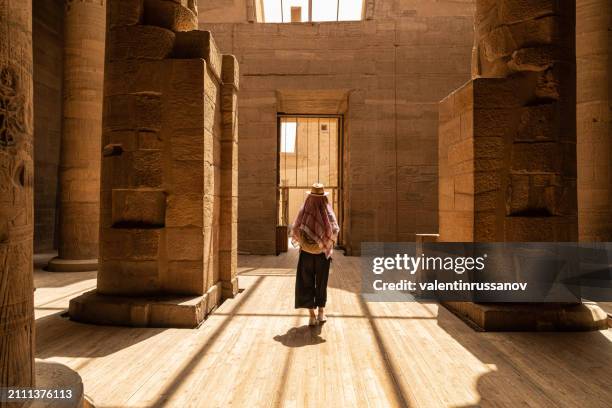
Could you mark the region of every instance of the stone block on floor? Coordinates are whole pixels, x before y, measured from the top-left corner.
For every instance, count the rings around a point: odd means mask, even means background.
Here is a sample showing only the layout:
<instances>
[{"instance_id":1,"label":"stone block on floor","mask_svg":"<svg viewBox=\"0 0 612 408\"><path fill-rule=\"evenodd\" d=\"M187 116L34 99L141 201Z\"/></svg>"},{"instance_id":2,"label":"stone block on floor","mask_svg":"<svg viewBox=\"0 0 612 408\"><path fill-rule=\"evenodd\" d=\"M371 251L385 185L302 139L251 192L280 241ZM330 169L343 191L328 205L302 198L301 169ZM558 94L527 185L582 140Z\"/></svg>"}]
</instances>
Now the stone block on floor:
<instances>
[{"instance_id":1,"label":"stone block on floor","mask_svg":"<svg viewBox=\"0 0 612 408\"><path fill-rule=\"evenodd\" d=\"M608 316L598 305L588 303L567 305L561 304L504 304L461 302L443 302L444 306L477 330L489 331L581 331L604 330L608 328Z\"/></svg>"},{"instance_id":2,"label":"stone block on floor","mask_svg":"<svg viewBox=\"0 0 612 408\"><path fill-rule=\"evenodd\" d=\"M173 295L138 297L110 296L100 294L95 290L87 292L75 298L70 301L69 312L70 318L75 321L94 324L139 327L158 327L195 328L199 326L206 317L219 303L221 288L221 283L219 282L208 290L204 295L196 296L177 296Z\"/></svg>"}]
</instances>

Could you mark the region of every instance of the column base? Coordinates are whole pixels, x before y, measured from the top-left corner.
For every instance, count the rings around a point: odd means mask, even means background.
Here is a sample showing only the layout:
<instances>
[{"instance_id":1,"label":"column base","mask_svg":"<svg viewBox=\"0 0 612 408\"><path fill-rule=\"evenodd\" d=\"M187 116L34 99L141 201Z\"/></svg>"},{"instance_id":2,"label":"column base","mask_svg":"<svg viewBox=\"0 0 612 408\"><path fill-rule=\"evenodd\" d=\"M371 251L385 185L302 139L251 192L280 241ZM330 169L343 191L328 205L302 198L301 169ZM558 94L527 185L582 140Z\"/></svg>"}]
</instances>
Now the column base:
<instances>
[{"instance_id":1,"label":"column base","mask_svg":"<svg viewBox=\"0 0 612 408\"><path fill-rule=\"evenodd\" d=\"M140 327L197 328L205 319L208 314L221 303L221 281L210 288L206 294L199 296L168 296L134 297L101 295L95 289L70 300L69 315L71 319L78 322L105 325Z\"/></svg>"},{"instance_id":2,"label":"column base","mask_svg":"<svg viewBox=\"0 0 612 408\"><path fill-rule=\"evenodd\" d=\"M442 302L444 306L477 330L486 331L587 331L604 330L608 328L608 316L601 308L593 304L579 304L573 305L551 304L486 304L467 302Z\"/></svg>"},{"instance_id":3,"label":"column base","mask_svg":"<svg viewBox=\"0 0 612 408\"><path fill-rule=\"evenodd\" d=\"M223 299L230 299L235 297L238 293L239 289L238 283L238 279L237 277L229 281L223 281L222 284L222 295Z\"/></svg>"},{"instance_id":4,"label":"column base","mask_svg":"<svg viewBox=\"0 0 612 408\"><path fill-rule=\"evenodd\" d=\"M98 259L74 260L64 259L57 257L50 260L46 268L47 271L56 272L79 272L94 271L98 270Z\"/></svg>"},{"instance_id":5,"label":"column base","mask_svg":"<svg viewBox=\"0 0 612 408\"><path fill-rule=\"evenodd\" d=\"M72 397L68 399L46 400L35 401L26 406L29 408L58 408L62 407L73 408L95 408L92 402L84 393L84 389L81 377L77 372L62 364L54 362L36 359L35 363L36 389L59 390L70 390L72 393Z\"/></svg>"}]
</instances>

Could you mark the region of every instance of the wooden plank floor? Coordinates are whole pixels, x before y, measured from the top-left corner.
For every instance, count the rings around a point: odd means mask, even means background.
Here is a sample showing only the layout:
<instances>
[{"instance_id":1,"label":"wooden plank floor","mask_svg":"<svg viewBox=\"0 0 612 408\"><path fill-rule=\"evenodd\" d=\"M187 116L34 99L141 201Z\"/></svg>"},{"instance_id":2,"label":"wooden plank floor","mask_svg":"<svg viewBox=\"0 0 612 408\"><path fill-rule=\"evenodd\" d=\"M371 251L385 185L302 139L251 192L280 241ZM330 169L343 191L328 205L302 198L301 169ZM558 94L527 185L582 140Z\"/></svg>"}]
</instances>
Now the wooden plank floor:
<instances>
[{"instance_id":1,"label":"wooden plank floor","mask_svg":"<svg viewBox=\"0 0 612 408\"><path fill-rule=\"evenodd\" d=\"M95 273L61 274L36 271L37 357L64 363L78 371L83 378L86 392L98 407L410 407L610 407L612 403L612 332L572 333L476 333L443 308L431 303L364 303L358 295L360 280L356 259L336 254L329 283L328 323L319 331L308 328L306 312L293 309L294 274L297 257L294 251L279 257L244 256L240 258L240 287L245 290L234 299L226 302L198 329L135 329L86 325L72 322L61 316L70 298L95 286ZM36 260L40 266L45 260L39 256Z\"/></svg>"}]
</instances>

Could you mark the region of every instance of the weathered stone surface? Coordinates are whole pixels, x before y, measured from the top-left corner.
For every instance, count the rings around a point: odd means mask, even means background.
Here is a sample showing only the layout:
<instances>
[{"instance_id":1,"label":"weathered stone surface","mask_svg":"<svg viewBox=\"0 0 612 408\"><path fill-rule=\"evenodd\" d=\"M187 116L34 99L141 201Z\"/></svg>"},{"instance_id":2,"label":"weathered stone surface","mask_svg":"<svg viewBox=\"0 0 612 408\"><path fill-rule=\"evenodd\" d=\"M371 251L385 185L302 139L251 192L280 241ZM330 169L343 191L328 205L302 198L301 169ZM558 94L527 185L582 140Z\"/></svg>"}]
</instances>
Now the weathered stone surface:
<instances>
[{"instance_id":1,"label":"weathered stone surface","mask_svg":"<svg viewBox=\"0 0 612 408\"><path fill-rule=\"evenodd\" d=\"M144 10L144 0L126 0L119 2L110 2L109 4L108 19L109 17L108 25L111 29L117 26L137 25L142 23Z\"/></svg>"},{"instance_id":2,"label":"weathered stone surface","mask_svg":"<svg viewBox=\"0 0 612 408\"><path fill-rule=\"evenodd\" d=\"M515 71L543 71L551 67L556 62L556 53L554 49L550 47L540 47L536 48L523 48L514 52L508 64L511 69Z\"/></svg>"},{"instance_id":3,"label":"weathered stone surface","mask_svg":"<svg viewBox=\"0 0 612 408\"><path fill-rule=\"evenodd\" d=\"M106 98L105 103L106 114L110 118L104 122L104 128L110 130L123 130L130 129L137 130L141 129L150 130L158 130L161 128L162 112L162 102L159 94L155 93L134 93L136 94L118 95Z\"/></svg>"},{"instance_id":4,"label":"weathered stone surface","mask_svg":"<svg viewBox=\"0 0 612 408\"><path fill-rule=\"evenodd\" d=\"M562 158L560 154L559 145L553 142L544 142L540 143L514 143L512 149L512 165L511 169L520 172L541 172L560 173Z\"/></svg>"},{"instance_id":5,"label":"weathered stone surface","mask_svg":"<svg viewBox=\"0 0 612 408\"><path fill-rule=\"evenodd\" d=\"M609 86L612 73L612 61L610 57L612 50L612 38L610 32L612 25L612 3L606 0L577 0L577 123L578 200L579 218L579 235L581 241L612 241L612 143L610 122L612 101Z\"/></svg>"},{"instance_id":6,"label":"weathered stone surface","mask_svg":"<svg viewBox=\"0 0 612 408\"><path fill-rule=\"evenodd\" d=\"M202 58L206 60L210 68L213 72L217 79L221 80L221 75L222 57L210 32L206 31L192 30L194 31L177 32L173 53L173 58L189 59Z\"/></svg>"},{"instance_id":7,"label":"weathered stone surface","mask_svg":"<svg viewBox=\"0 0 612 408\"><path fill-rule=\"evenodd\" d=\"M441 241L464 242L471 242L474 237L474 211L476 203L474 197L475 182L473 162L474 154L473 125L475 121L468 119L474 116L473 106L474 90L475 83L468 83L444 99L440 104L440 110L445 114L440 116L439 132L439 217L440 237ZM467 122L472 126L461 126ZM462 154L456 154L457 150L462 150Z\"/></svg>"},{"instance_id":8,"label":"weathered stone surface","mask_svg":"<svg viewBox=\"0 0 612 408\"><path fill-rule=\"evenodd\" d=\"M563 196L566 189L564 181L557 176L550 174L537 174L533 175L525 174L513 174L509 183L509 193L507 197L507 214L513 216L546 216L563 215L563 200L568 198Z\"/></svg>"},{"instance_id":9,"label":"weathered stone surface","mask_svg":"<svg viewBox=\"0 0 612 408\"><path fill-rule=\"evenodd\" d=\"M33 387L35 382L34 375L34 325L32 260L33 216L33 119L32 44L31 40L32 8L31 1L18 2L1 0L0 37L0 268L0 308L2 315L0 326L0 387Z\"/></svg>"},{"instance_id":10,"label":"weathered stone surface","mask_svg":"<svg viewBox=\"0 0 612 408\"><path fill-rule=\"evenodd\" d=\"M520 117L517 131L514 141L554 141L557 135L558 123L558 111L555 103L540 105L524 107L520 109Z\"/></svg>"},{"instance_id":11,"label":"weathered stone surface","mask_svg":"<svg viewBox=\"0 0 612 408\"><path fill-rule=\"evenodd\" d=\"M607 326L607 315L597 306L585 304L577 305L540 304L536 305L479 304L467 302L445 302L444 305L460 317L482 330L489 331L574 331L605 330Z\"/></svg>"},{"instance_id":12,"label":"weathered stone surface","mask_svg":"<svg viewBox=\"0 0 612 408\"><path fill-rule=\"evenodd\" d=\"M101 240L101 258L104 260L112 260L119 261L123 260L146 261L152 261L158 258L159 252L161 230L157 228L140 229L136 228L115 228L104 226L103 233Z\"/></svg>"},{"instance_id":13,"label":"weathered stone surface","mask_svg":"<svg viewBox=\"0 0 612 408\"><path fill-rule=\"evenodd\" d=\"M190 296L186 297L174 296L169 296L153 298L144 298L113 296L103 296L93 291L87 292L71 301L69 311L71 319L87 323L140 327L164 327L195 328L199 326L209 312L219 303L217 297L220 290L216 284L207 294L200 296Z\"/></svg>"},{"instance_id":14,"label":"weathered stone surface","mask_svg":"<svg viewBox=\"0 0 612 408\"><path fill-rule=\"evenodd\" d=\"M222 131L220 147L220 170L219 174L221 187L220 192L219 237L218 236L219 256L218 263L219 277L222 284L222 298L232 298L238 293L237 264L238 216L238 142L237 105L238 75L238 65L234 56L223 55L223 83L221 93Z\"/></svg>"},{"instance_id":15,"label":"weathered stone surface","mask_svg":"<svg viewBox=\"0 0 612 408\"><path fill-rule=\"evenodd\" d=\"M473 71L475 75L482 75L490 77L505 77L515 71L542 71L560 60L572 61L574 57L573 53L574 21L575 9L569 4L547 0L540 1L512 0L497 2L478 0L476 9L476 32ZM562 55L569 51L571 55Z\"/></svg>"},{"instance_id":16,"label":"weathered stone surface","mask_svg":"<svg viewBox=\"0 0 612 408\"><path fill-rule=\"evenodd\" d=\"M160 293L161 288L158 269L156 260L131 260L127 259L115 260L101 258L101 261L97 283L97 292L102 295L146 296ZM124 239L131 238L126 230Z\"/></svg>"},{"instance_id":17,"label":"weathered stone surface","mask_svg":"<svg viewBox=\"0 0 612 408\"><path fill-rule=\"evenodd\" d=\"M126 227L155 228L159 228L164 226L165 222L166 198L163 190L145 189L114 189L112 192L112 217L113 227L126 228Z\"/></svg>"},{"instance_id":18,"label":"weathered stone surface","mask_svg":"<svg viewBox=\"0 0 612 408\"><path fill-rule=\"evenodd\" d=\"M576 180L576 150L574 40L574 2L508 0L504 1L477 0L474 78L471 87L465 86L441 102L439 153L440 169L440 240L445 241L506 242L569 242L578 240ZM598 308L581 305L566 306L553 304L526 306L450 302L449 308L485 330L598 330L606 326L605 314ZM460 98L473 104L471 110L455 103L459 95L467 95ZM461 157L468 157L467 165L458 165ZM465 112L474 118L470 121L464 119Z\"/></svg>"},{"instance_id":19,"label":"weathered stone surface","mask_svg":"<svg viewBox=\"0 0 612 408\"><path fill-rule=\"evenodd\" d=\"M57 207L58 181L62 128L62 114L63 60L64 56L63 41L63 21L64 7L57 7L59 3L51 1L38 1L33 9L32 34L34 61L33 71L34 85L34 172L34 202L35 210L34 249L35 253L52 251L56 247L57 237L56 227L58 211Z\"/></svg>"},{"instance_id":20,"label":"weathered stone surface","mask_svg":"<svg viewBox=\"0 0 612 408\"><path fill-rule=\"evenodd\" d=\"M124 26L115 28L109 31L109 41L114 45L108 48L108 54L109 61L128 59L144 59L161 60L170 56L174 46L175 34L171 30L155 26L133 25L135 26Z\"/></svg>"},{"instance_id":21,"label":"weathered stone surface","mask_svg":"<svg viewBox=\"0 0 612 408\"><path fill-rule=\"evenodd\" d=\"M144 0L144 24L167 28L173 31L185 31L196 30L198 27L197 10L194 1L156 0Z\"/></svg>"},{"instance_id":22,"label":"weathered stone surface","mask_svg":"<svg viewBox=\"0 0 612 408\"><path fill-rule=\"evenodd\" d=\"M98 253L99 185L100 161L100 145L102 126L102 104L104 56L101 52L104 48L106 12L104 3L86 2L74 2L65 7L64 20L64 60L62 138L59 171L60 186L58 258L52 261L51 270L60 270L63 265L72 269L71 263L61 262L67 260L85 260L87 265L83 265L84 270L92 268Z\"/></svg>"},{"instance_id":23,"label":"weathered stone surface","mask_svg":"<svg viewBox=\"0 0 612 408\"><path fill-rule=\"evenodd\" d=\"M505 0L500 2L499 9L499 17L501 22L505 24L511 24L523 21L536 19L560 12L559 1L551 0L539 0L535 1L531 0Z\"/></svg>"},{"instance_id":24,"label":"weathered stone surface","mask_svg":"<svg viewBox=\"0 0 612 408\"><path fill-rule=\"evenodd\" d=\"M227 179L221 176L222 160L229 160L231 170L236 170L237 137L233 126L223 126L221 87L229 87L235 93L237 88L221 83L222 59L209 32L172 32L186 28L183 16L193 12L189 9L194 3L190 1L145 0L144 23L157 25L123 25L111 30L117 41L110 41L108 45L103 129L100 250L101 258L97 292L72 300L70 312L74 319L98 323L149 326L194 327L225 297L233 296L232 287L237 288L235 275L236 239L235 235L237 198L235 171ZM233 254L224 263L224 286L219 272L220 252L219 242L221 217L227 224L223 250ZM195 300L188 305L162 300L174 296L192 296ZM222 155L221 142L224 133L232 144L229 154ZM237 123L235 98L229 109L233 123ZM137 296L157 296L158 300L138 301ZM179 13L163 15L167 10Z\"/></svg>"},{"instance_id":25,"label":"weathered stone surface","mask_svg":"<svg viewBox=\"0 0 612 408\"><path fill-rule=\"evenodd\" d=\"M440 200L453 199L453 205L441 205L440 235L442 240L460 237L488 241L501 240L539 241L571 239L576 233L575 160L574 85L572 39L571 11L569 3L510 1L498 2L483 0L477 2L477 73L490 78L474 78L471 88L467 86L442 102L440 121ZM505 206L506 210L503 214L495 210ZM461 159L474 162L465 165Z\"/></svg>"},{"instance_id":26,"label":"weathered stone surface","mask_svg":"<svg viewBox=\"0 0 612 408\"><path fill-rule=\"evenodd\" d=\"M222 57L223 61L222 78L223 83L233 85L238 91L240 87L239 84L240 71L239 73L239 65L237 59L234 55L224 54Z\"/></svg>"},{"instance_id":27,"label":"weathered stone surface","mask_svg":"<svg viewBox=\"0 0 612 408\"><path fill-rule=\"evenodd\" d=\"M494 29L483 37L482 42L484 55L490 62L511 54L513 50L517 49L519 45L513 37L510 28L503 26Z\"/></svg>"},{"instance_id":28,"label":"weathered stone surface","mask_svg":"<svg viewBox=\"0 0 612 408\"><path fill-rule=\"evenodd\" d=\"M203 200L201 195L196 193L188 193L186 194L173 194L168 197L165 221L168 227L189 227L187 226L203 227Z\"/></svg>"}]
</instances>

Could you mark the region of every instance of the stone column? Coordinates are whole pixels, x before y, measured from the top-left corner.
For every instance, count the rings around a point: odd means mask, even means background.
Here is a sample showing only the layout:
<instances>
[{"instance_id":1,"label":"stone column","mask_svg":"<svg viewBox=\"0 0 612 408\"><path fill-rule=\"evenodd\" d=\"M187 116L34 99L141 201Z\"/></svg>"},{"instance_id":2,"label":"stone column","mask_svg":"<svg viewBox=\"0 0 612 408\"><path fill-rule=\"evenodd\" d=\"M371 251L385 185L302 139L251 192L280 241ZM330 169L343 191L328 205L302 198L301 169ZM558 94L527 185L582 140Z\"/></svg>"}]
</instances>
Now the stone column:
<instances>
[{"instance_id":1,"label":"stone column","mask_svg":"<svg viewBox=\"0 0 612 408\"><path fill-rule=\"evenodd\" d=\"M32 107L33 93L32 70L32 6L30 0L0 0L0 308L2 315L0 322L0 387L29 387L34 385L33 337L34 332L32 254L33 242L33 125Z\"/></svg>"},{"instance_id":2,"label":"stone column","mask_svg":"<svg viewBox=\"0 0 612 408\"><path fill-rule=\"evenodd\" d=\"M440 239L444 241L493 242L576 241L578 237L576 189L575 57L574 36L575 0L478 0L475 19L474 79L442 102L440 108Z\"/></svg>"},{"instance_id":3,"label":"stone column","mask_svg":"<svg viewBox=\"0 0 612 408\"><path fill-rule=\"evenodd\" d=\"M222 111L222 89L238 85L231 74L222 75L224 61L228 61L230 71L238 73L235 59L224 59L209 31L198 31L197 11L193 1L137 0L110 0L105 70L100 219L100 265L96 289L70 301L70 317L75 320L103 324L168 327L196 327L222 299L222 282L227 281L227 294L235 294L231 248L235 248L235 235L222 234L229 240L223 247L229 254L221 274L220 243L222 221L231 229L234 218L232 203L232 190L222 190L222 156L233 164L235 158L234 145L229 155L222 152L221 139L235 141L233 133L224 131L223 113L235 113L235 100ZM224 85L222 76L232 81ZM230 218L220 216L226 210Z\"/></svg>"},{"instance_id":4,"label":"stone column","mask_svg":"<svg viewBox=\"0 0 612 408\"><path fill-rule=\"evenodd\" d=\"M65 0L64 29L64 51L63 116L59 180L59 255L49 262L48 269L52 271L84 271L97 269L99 221L100 167L100 149L102 125L102 104L106 15L105 0Z\"/></svg>"},{"instance_id":5,"label":"stone column","mask_svg":"<svg viewBox=\"0 0 612 408\"><path fill-rule=\"evenodd\" d=\"M220 278L222 283L222 298L233 298L238 291L237 266L237 218L238 196L238 131L237 94L239 87L239 74L238 63L235 57L231 55L223 55L222 88L222 105L223 127L221 141L221 205L219 259Z\"/></svg>"},{"instance_id":6,"label":"stone column","mask_svg":"<svg viewBox=\"0 0 612 408\"><path fill-rule=\"evenodd\" d=\"M440 105L439 159L440 241L451 242L573 242L578 240L576 165L576 119L575 0L476 0L473 80L443 100ZM447 305L486 330L536 330L540 328L553 328L570 330L598 329L606 326L606 316L600 309L582 305L509 305L457 303Z\"/></svg>"},{"instance_id":7,"label":"stone column","mask_svg":"<svg viewBox=\"0 0 612 408\"><path fill-rule=\"evenodd\" d=\"M612 28L612 3L608 0L577 0L577 139L578 181L579 240L612 242L612 98L610 85L612 80L612 38L609 33Z\"/></svg>"}]
</instances>

